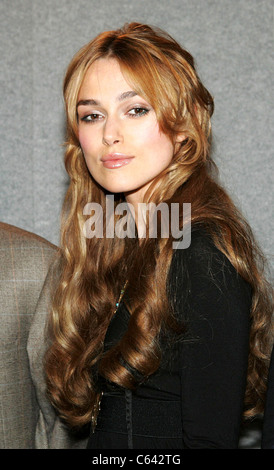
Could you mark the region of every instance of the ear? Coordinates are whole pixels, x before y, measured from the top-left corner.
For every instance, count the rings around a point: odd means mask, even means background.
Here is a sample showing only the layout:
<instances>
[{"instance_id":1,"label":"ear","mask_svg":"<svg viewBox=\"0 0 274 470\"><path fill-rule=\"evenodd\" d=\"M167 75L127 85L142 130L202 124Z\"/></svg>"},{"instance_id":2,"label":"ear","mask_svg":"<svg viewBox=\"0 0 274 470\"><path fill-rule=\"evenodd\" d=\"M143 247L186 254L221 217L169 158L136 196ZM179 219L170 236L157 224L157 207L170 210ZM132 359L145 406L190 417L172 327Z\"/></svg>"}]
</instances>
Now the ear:
<instances>
[{"instance_id":1,"label":"ear","mask_svg":"<svg viewBox=\"0 0 274 470\"><path fill-rule=\"evenodd\" d=\"M184 133L178 133L176 136L175 140L175 144L181 144L185 139L186 141L186 137Z\"/></svg>"},{"instance_id":2,"label":"ear","mask_svg":"<svg viewBox=\"0 0 274 470\"><path fill-rule=\"evenodd\" d=\"M184 142L187 138L181 131L180 133L176 135L174 145L175 152L179 152L178 151L180 148L182 144L182 142Z\"/></svg>"},{"instance_id":3,"label":"ear","mask_svg":"<svg viewBox=\"0 0 274 470\"><path fill-rule=\"evenodd\" d=\"M176 153L178 152L181 146L182 142L183 142L188 138L182 133L178 133L175 138L174 146L175 152Z\"/></svg>"}]
</instances>

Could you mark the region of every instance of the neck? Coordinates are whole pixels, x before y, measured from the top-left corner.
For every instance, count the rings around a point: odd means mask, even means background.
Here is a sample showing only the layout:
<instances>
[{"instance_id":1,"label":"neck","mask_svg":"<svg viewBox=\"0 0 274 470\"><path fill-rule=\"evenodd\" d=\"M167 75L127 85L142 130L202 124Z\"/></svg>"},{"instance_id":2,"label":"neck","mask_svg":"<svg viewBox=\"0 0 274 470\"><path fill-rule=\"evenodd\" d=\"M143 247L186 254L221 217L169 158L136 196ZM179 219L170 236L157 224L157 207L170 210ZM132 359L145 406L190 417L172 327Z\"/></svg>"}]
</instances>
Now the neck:
<instances>
[{"instance_id":1,"label":"neck","mask_svg":"<svg viewBox=\"0 0 274 470\"><path fill-rule=\"evenodd\" d=\"M132 215L134 218L138 234L138 239L143 238L146 232L146 228L145 213L142 213L144 212L139 209L141 209L141 205L142 199L135 193L129 193L125 195L125 196L127 203L130 204L130 208Z\"/></svg>"}]
</instances>

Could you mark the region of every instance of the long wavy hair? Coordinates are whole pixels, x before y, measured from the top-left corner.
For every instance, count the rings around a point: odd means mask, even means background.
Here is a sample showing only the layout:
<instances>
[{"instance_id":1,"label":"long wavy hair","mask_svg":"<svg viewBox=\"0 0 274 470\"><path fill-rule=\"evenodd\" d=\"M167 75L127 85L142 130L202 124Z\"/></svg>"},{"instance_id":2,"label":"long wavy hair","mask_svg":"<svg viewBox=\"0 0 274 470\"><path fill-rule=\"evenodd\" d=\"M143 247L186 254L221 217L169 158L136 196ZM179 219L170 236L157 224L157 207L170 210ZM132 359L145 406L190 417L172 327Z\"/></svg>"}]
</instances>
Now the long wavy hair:
<instances>
[{"instance_id":1,"label":"long wavy hair","mask_svg":"<svg viewBox=\"0 0 274 470\"><path fill-rule=\"evenodd\" d=\"M67 119L67 134L65 166L70 178L70 185L64 201L61 235L60 272L54 294L49 324L51 342L45 358L45 366L48 391L53 404L70 426L81 426L91 420L92 411L98 392L92 370L96 370L108 380L122 387L133 389L137 387L140 379L148 377L158 369L161 361L160 334L164 329L176 329L167 288L172 257L172 237L151 239L147 237L138 244L138 239L122 238L86 238L82 233L86 219L82 211L87 202L97 202L105 209L107 193L94 181L87 168L78 138L77 101L81 84L90 65L100 58L115 58L119 63L126 79L137 93L145 98L155 110L161 131L173 138L180 133L184 134L185 140L175 154L171 163L151 184L143 202L162 203L191 202L191 225L202 224L210 234L215 244L227 257L239 273L252 286L251 328L246 400L246 416L253 416L263 411L270 349L272 304L270 288L264 276L264 258L257 245L248 225L214 175L215 166L210 156L211 138L210 118L213 112L213 98L199 79L192 56L171 37L160 29L137 23L131 23L118 30L101 33L77 53L68 67L64 82L64 97ZM131 313L127 332L117 344L104 354L103 349L104 338L121 288L127 278L127 305ZM123 195L115 195L115 205L123 200Z\"/></svg>"}]
</instances>

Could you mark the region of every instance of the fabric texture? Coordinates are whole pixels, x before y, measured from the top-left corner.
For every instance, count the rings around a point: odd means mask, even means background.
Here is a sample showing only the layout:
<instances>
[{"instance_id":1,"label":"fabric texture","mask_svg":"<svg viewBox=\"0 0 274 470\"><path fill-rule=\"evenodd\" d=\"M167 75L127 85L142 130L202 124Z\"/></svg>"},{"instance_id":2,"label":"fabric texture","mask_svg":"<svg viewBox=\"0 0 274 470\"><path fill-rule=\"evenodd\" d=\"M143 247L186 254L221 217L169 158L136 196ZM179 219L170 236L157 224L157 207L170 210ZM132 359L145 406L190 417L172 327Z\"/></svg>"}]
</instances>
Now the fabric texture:
<instances>
[{"instance_id":1,"label":"fabric texture","mask_svg":"<svg viewBox=\"0 0 274 470\"><path fill-rule=\"evenodd\" d=\"M266 404L264 414L263 426L262 437L262 449L274 449L274 347L272 353L269 371L268 380L268 384Z\"/></svg>"},{"instance_id":2,"label":"fabric texture","mask_svg":"<svg viewBox=\"0 0 274 470\"><path fill-rule=\"evenodd\" d=\"M56 251L56 247L40 237L31 233L7 224L0 223L0 351L0 449L16 449L35 448L35 433L39 410L35 390L32 383L27 352L27 343L29 331L38 299L51 261Z\"/></svg>"},{"instance_id":3,"label":"fabric texture","mask_svg":"<svg viewBox=\"0 0 274 470\"><path fill-rule=\"evenodd\" d=\"M35 432L35 441L34 445L36 449L65 449L86 448L87 437L85 431L76 434L70 430L58 417L47 397L46 387L43 362L45 353L48 346L47 323L53 288L57 280L58 272L59 260L58 255L51 265L49 270L40 296L35 311L29 333L27 348L32 379L35 389L38 411L37 422Z\"/></svg>"},{"instance_id":4,"label":"fabric texture","mask_svg":"<svg viewBox=\"0 0 274 470\"><path fill-rule=\"evenodd\" d=\"M226 257L213 245L212 241L201 232L196 232L188 249L175 251L171 267L170 293L178 319L186 325L186 331L180 340L176 342L161 338L163 355L160 368L132 393L130 404L124 391L117 386L108 383L102 379L103 398L95 432L90 434L88 448L96 449L111 448L188 448L192 449L207 448L236 449L238 445L247 372L251 295L250 287L237 273ZM126 309L126 295L109 326L105 341L105 350L118 342L126 330L131 317Z\"/></svg>"}]
</instances>

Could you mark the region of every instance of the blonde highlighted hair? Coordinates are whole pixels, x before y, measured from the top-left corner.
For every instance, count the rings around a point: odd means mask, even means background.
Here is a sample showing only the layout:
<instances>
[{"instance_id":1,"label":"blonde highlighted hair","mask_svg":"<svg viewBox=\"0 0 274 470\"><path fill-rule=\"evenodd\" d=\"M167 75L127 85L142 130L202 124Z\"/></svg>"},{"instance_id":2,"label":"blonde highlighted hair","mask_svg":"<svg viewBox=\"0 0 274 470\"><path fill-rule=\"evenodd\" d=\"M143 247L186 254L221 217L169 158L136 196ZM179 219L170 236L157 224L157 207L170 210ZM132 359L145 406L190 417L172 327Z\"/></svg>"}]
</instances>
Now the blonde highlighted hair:
<instances>
[{"instance_id":1,"label":"blonde highlighted hair","mask_svg":"<svg viewBox=\"0 0 274 470\"><path fill-rule=\"evenodd\" d=\"M253 294L248 377L246 395L247 417L263 411L270 343L270 329L272 308L270 288L264 277L264 259L254 240L251 230L224 190L214 179L212 173L214 165L210 155L211 135L210 119L214 109L213 98L199 79L192 56L164 31L138 23L131 23L118 30L100 34L77 53L68 67L64 82L64 95L67 117L67 136L65 165L70 178L70 184L64 203L62 225L60 275L54 297L50 321L51 344L44 360L49 394L60 415L72 426L80 426L90 421L93 407L98 392L92 371L96 369L107 379L123 387L134 388L138 385L138 377L148 377L158 369L161 359L158 337L163 326L176 330L166 289L172 255L172 239L145 239L140 246L137 240L114 238L85 238L82 231L84 223L83 208L87 202L98 202L105 209L106 192L93 180L88 171L78 138L77 100L81 84L90 65L100 58L116 58L126 78L136 92L147 100L155 110L161 131L173 138L180 133L186 137L177 150L171 163L153 182L146 194L144 202L192 202L192 224L203 224L211 235L216 245L229 259L236 269L251 286ZM128 278L128 298L131 315L127 332L114 348L103 354L104 338L120 289ZM123 195L116 195L116 205L123 199Z\"/></svg>"}]
</instances>

